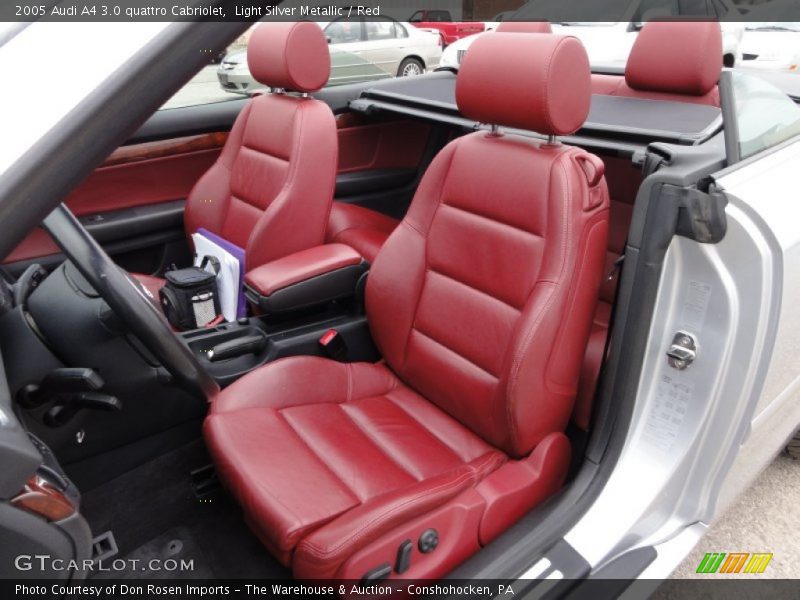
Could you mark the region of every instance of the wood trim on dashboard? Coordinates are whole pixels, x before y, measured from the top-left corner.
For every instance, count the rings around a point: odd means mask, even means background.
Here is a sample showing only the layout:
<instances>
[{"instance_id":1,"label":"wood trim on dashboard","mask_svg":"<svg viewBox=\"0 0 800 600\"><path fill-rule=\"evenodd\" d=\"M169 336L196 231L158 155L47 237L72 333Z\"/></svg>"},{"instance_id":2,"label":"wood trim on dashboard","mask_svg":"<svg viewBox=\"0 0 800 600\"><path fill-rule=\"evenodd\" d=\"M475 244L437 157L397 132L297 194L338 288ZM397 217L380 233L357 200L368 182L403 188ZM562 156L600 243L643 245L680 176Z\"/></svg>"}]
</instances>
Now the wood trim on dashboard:
<instances>
[{"instance_id":1,"label":"wood trim on dashboard","mask_svg":"<svg viewBox=\"0 0 800 600\"><path fill-rule=\"evenodd\" d=\"M118 147L102 164L100 168L125 164L169 156L219 148L223 147L228 137L228 132L216 132L207 134L181 137L172 139L135 144Z\"/></svg>"}]
</instances>

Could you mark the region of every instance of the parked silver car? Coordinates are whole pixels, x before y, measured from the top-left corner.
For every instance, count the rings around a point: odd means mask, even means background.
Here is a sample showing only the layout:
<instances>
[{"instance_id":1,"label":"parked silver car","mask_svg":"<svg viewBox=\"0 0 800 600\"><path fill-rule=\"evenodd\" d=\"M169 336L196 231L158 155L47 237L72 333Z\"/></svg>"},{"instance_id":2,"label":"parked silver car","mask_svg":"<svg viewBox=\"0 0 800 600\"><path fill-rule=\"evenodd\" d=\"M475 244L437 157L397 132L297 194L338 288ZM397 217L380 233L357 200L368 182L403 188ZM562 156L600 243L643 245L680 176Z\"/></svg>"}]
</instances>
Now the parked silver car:
<instances>
[{"instance_id":1,"label":"parked silver car","mask_svg":"<svg viewBox=\"0 0 800 600\"><path fill-rule=\"evenodd\" d=\"M328 86L383 79L395 76L411 76L421 74L438 66L442 54L441 39L438 33L423 30L386 18L367 21L343 18L327 23L320 23L329 42L332 66ZM222 61L217 71L220 84L226 91L245 94L261 86L252 77L247 67L246 50L227 55Z\"/></svg>"}]
</instances>

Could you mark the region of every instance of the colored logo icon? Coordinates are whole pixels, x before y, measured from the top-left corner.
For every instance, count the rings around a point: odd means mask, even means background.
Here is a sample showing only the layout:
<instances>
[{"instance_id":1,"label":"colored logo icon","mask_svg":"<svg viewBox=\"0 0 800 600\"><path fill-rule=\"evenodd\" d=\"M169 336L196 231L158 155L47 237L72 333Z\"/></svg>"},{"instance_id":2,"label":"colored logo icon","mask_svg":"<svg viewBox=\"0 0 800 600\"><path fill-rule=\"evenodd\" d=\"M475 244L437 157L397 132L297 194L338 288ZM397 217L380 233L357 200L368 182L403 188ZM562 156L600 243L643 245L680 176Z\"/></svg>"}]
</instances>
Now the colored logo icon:
<instances>
[{"instance_id":1,"label":"colored logo icon","mask_svg":"<svg viewBox=\"0 0 800 600\"><path fill-rule=\"evenodd\" d=\"M759 574L763 573L772 559L773 553L706 553L696 570L697 573L708 574L733 574L746 573Z\"/></svg>"}]
</instances>

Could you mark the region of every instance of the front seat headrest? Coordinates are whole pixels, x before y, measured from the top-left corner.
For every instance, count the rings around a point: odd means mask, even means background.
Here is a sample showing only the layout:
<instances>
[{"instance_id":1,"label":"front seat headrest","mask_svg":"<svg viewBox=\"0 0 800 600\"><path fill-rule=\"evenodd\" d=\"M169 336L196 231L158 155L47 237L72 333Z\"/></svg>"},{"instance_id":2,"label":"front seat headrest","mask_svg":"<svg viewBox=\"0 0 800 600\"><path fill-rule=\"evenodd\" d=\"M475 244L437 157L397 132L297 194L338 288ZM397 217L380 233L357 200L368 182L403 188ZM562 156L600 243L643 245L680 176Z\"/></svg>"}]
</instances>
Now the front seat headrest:
<instances>
[{"instance_id":1,"label":"front seat headrest","mask_svg":"<svg viewBox=\"0 0 800 600\"><path fill-rule=\"evenodd\" d=\"M718 82L722 65L722 37L720 23L712 21L653 21L645 24L639 33L630 53L625 70L626 85L635 90L701 96L711 91Z\"/></svg>"},{"instance_id":2,"label":"front seat headrest","mask_svg":"<svg viewBox=\"0 0 800 600\"><path fill-rule=\"evenodd\" d=\"M524 33L539 33L548 34L553 32L550 24L548 21L503 21L496 27L495 32Z\"/></svg>"},{"instance_id":3,"label":"front seat headrest","mask_svg":"<svg viewBox=\"0 0 800 600\"><path fill-rule=\"evenodd\" d=\"M279 88L299 92L312 92L320 89L326 84L330 76L331 62L327 41L319 25L306 21L299 22L272 22L262 23L254 29L248 42L247 55L248 67L253 77L261 83L273 88Z\"/></svg>"},{"instance_id":4,"label":"front seat headrest","mask_svg":"<svg viewBox=\"0 0 800 600\"><path fill-rule=\"evenodd\" d=\"M588 114L591 97L590 66L584 46L575 38L548 34L505 33L501 35L485 35L477 38L464 57L457 77L456 100L460 112L467 117L485 123L515 127L549 135L565 135L580 129Z\"/></svg>"}]
</instances>

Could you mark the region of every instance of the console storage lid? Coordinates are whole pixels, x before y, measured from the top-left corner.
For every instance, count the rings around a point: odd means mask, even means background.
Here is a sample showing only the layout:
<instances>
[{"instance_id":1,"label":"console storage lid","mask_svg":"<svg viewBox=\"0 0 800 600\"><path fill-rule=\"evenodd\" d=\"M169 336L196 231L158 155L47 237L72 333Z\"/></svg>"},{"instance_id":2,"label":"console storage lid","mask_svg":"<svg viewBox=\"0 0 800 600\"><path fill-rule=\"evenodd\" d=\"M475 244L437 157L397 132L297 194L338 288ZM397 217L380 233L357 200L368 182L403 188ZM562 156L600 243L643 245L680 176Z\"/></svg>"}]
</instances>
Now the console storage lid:
<instances>
[{"instance_id":1,"label":"console storage lid","mask_svg":"<svg viewBox=\"0 0 800 600\"><path fill-rule=\"evenodd\" d=\"M267 314L297 310L353 295L358 281L369 266L361 255L349 246L333 243L307 249L264 264L248 272L245 276L245 292L247 299Z\"/></svg>"}]
</instances>

